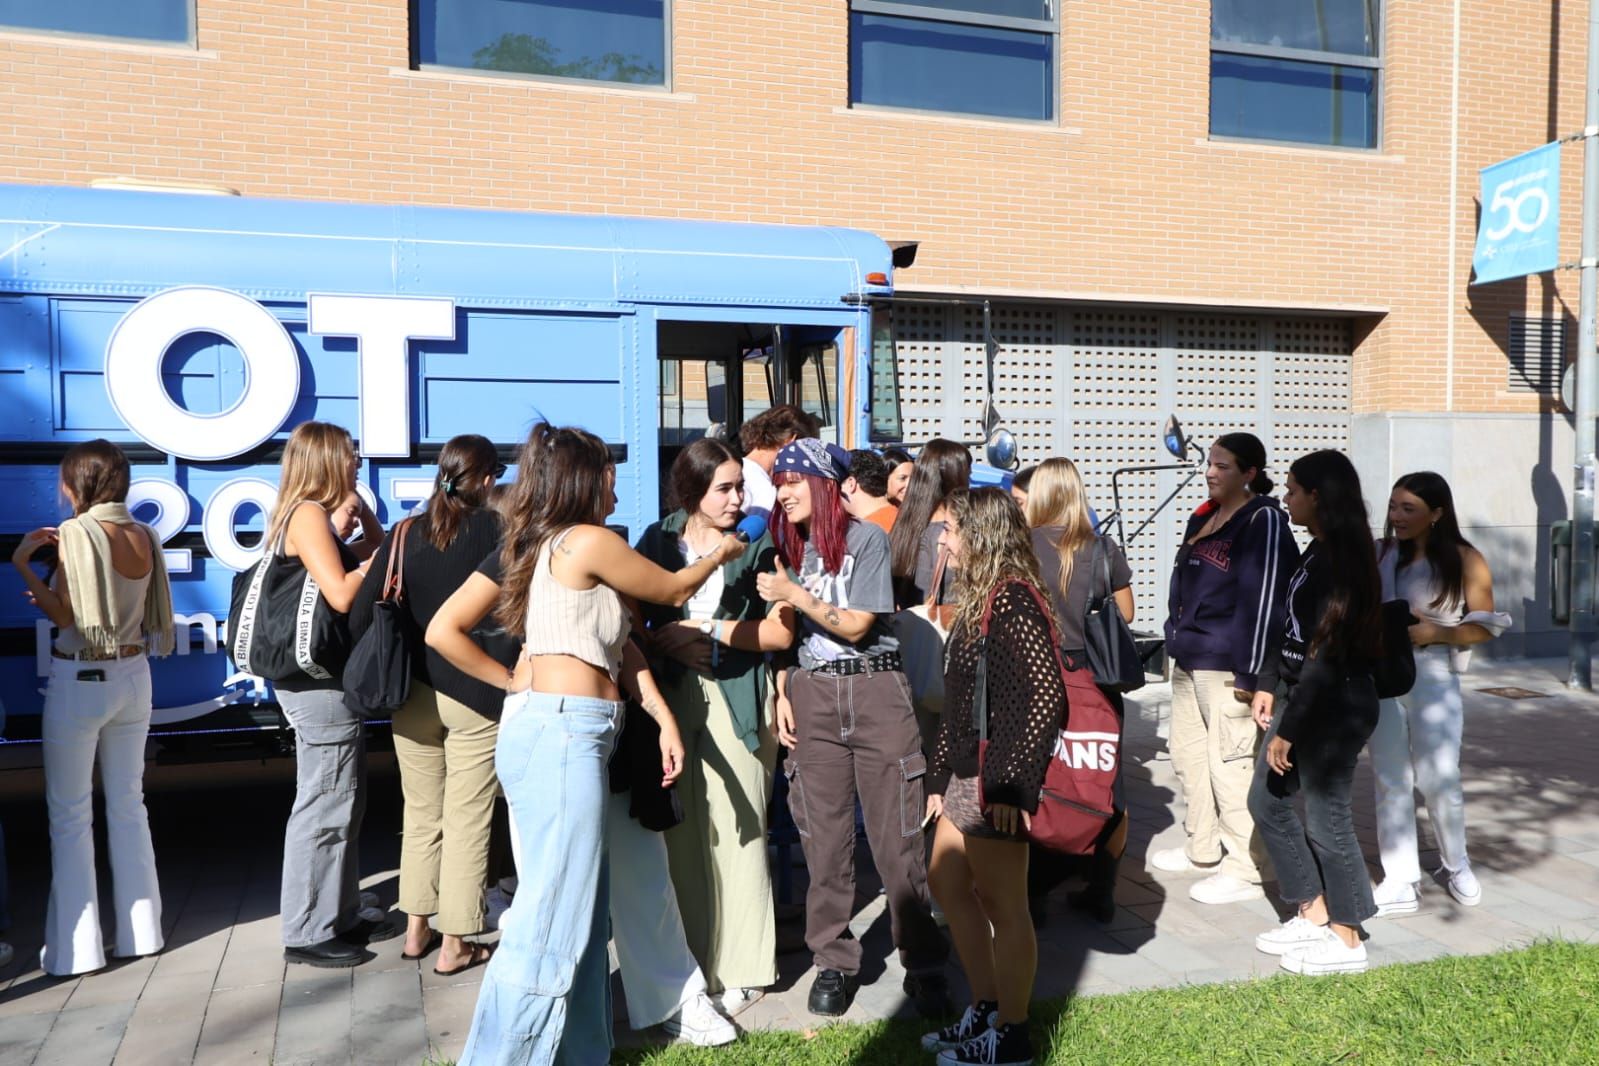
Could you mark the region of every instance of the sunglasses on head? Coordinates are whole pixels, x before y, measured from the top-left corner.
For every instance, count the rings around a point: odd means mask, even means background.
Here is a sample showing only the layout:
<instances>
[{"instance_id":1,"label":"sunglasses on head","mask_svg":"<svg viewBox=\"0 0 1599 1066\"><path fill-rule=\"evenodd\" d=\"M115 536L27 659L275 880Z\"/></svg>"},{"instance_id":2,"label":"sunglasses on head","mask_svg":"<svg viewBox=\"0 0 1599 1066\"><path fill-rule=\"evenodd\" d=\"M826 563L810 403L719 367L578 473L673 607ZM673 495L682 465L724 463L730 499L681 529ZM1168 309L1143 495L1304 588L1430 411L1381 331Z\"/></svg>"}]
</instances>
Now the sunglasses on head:
<instances>
[{"instance_id":1,"label":"sunglasses on head","mask_svg":"<svg viewBox=\"0 0 1599 1066\"><path fill-rule=\"evenodd\" d=\"M508 469L507 464L502 462L496 463L492 470L492 475L497 479L503 477L506 473Z\"/></svg>"}]
</instances>

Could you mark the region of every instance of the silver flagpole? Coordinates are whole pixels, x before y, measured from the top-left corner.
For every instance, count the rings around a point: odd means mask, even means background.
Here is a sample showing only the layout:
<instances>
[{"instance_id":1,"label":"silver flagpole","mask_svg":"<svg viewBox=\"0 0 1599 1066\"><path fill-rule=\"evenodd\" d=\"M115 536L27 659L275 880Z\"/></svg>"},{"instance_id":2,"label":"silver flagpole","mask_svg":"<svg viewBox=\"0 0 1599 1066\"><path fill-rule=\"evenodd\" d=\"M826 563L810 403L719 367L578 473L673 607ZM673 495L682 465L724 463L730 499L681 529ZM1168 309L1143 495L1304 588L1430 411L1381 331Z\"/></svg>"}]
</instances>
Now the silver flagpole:
<instances>
[{"instance_id":1,"label":"silver flagpole","mask_svg":"<svg viewBox=\"0 0 1599 1066\"><path fill-rule=\"evenodd\" d=\"M1575 390L1575 472L1572 515L1573 529L1569 688L1592 690L1592 660L1595 643L1594 535L1596 419L1599 415L1599 359L1596 355L1596 311L1599 307L1599 2L1590 2L1589 9L1581 236L1579 324Z\"/></svg>"}]
</instances>

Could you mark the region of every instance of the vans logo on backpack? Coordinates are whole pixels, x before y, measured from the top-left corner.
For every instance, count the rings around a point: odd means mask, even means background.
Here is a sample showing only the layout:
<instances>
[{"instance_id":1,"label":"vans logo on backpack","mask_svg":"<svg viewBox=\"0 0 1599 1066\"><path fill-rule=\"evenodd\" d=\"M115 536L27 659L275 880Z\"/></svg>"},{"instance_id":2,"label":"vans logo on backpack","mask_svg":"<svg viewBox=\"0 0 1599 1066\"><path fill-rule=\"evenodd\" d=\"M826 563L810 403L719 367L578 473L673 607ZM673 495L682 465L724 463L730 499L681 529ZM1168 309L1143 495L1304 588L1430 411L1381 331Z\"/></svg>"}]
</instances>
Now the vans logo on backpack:
<instances>
[{"instance_id":1,"label":"vans logo on backpack","mask_svg":"<svg viewBox=\"0 0 1599 1066\"><path fill-rule=\"evenodd\" d=\"M1118 734L1105 732L1078 732L1061 730L1057 739L1053 755L1075 770L1095 770L1109 772L1116 770L1119 739Z\"/></svg>"}]
</instances>

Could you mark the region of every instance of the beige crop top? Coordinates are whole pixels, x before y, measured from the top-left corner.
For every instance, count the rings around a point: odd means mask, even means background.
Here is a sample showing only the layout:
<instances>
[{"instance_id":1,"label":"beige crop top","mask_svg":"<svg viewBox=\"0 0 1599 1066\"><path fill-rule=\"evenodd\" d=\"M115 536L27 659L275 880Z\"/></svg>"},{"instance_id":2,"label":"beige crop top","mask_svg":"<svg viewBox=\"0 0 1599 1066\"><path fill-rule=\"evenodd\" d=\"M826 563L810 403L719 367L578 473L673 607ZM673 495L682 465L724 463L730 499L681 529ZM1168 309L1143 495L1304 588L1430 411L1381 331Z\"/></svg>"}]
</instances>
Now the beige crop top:
<instances>
[{"instance_id":1,"label":"beige crop top","mask_svg":"<svg viewBox=\"0 0 1599 1066\"><path fill-rule=\"evenodd\" d=\"M151 570L139 578L129 578L116 572L112 587L115 599L115 617L119 619L118 645L124 647L145 644L144 627L145 603L154 570L153 564ZM86 643L75 625L59 631L54 648L64 654L75 654L85 649Z\"/></svg>"},{"instance_id":2,"label":"beige crop top","mask_svg":"<svg viewBox=\"0 0 1599 1066\"><path fill-rule=\"evenodd\" d=\"M552 551L571 532L570 527L550 539L542 548L532 577L525 631L525 652L528 656L561 654L572 656L607 671L614 683L619 677L624 647L630 631L630 617L617 592L604 584L585 590L571 589L555 578L551 568Z\"/></svg>"}]
</instances>

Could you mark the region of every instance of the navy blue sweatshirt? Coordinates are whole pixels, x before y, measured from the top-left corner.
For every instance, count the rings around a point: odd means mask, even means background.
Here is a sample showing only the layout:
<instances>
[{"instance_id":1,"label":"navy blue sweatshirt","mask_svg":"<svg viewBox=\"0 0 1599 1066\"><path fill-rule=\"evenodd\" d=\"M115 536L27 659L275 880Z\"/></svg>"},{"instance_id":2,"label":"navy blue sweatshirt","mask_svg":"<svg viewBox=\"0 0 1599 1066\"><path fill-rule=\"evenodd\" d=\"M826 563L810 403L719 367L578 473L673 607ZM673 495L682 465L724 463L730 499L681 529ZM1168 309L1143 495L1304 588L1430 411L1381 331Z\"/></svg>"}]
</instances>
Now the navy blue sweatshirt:
<instances>
[{"instance_id":1,"label":"navy blue sweatshirt","mask_svg":"<svg viewBox=\"0 0 1599 1066\"><path fill-rule=\"evenodd\" d=\"M1209 499L1191 515L1178 553L1170 585L1165 633L1168 655L1186 671L1213 670L1232 673L1237 689L1256 691L1260 672L1276 659L1283 635L1287 582L1296 565L1299 553L1284 512L1273 497L1252 497L1216 533L1189 544L1218 506Z\"/></svg>"}]
</instances>

